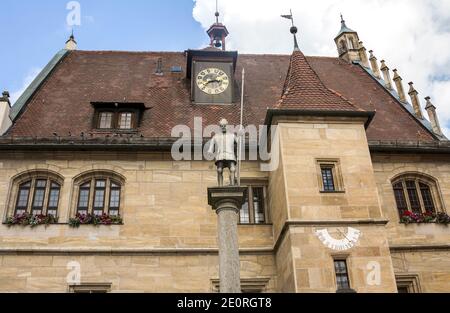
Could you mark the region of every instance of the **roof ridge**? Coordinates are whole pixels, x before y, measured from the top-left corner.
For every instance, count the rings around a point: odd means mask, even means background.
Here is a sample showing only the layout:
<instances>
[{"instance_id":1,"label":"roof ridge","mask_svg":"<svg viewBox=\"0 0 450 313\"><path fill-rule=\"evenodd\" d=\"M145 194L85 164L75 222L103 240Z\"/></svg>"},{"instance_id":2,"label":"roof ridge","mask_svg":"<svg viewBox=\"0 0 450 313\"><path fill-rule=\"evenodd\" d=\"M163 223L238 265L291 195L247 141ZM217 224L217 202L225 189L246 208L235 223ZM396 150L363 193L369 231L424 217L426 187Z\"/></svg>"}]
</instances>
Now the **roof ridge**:
<instances>
[{"instance_id":1,"label":"roof ridge","mask_svg":"<svg viewBox=\"0 0 450 313\"><path fill-rule=\"evenodd\" d=\"M143 51L120 50L83 50L77 49L79 50L73 50L74 53L112 53L135 54L184 54L186 51L166 51L162 50L154 51L149 51L151 50L146 51L142 50ZM289 57L293 54L283 53L240 53L239 56L259 56L257 57L266 56ZM310 55L305 55L305 58L326 59L330 59L339 60L339 58L330 56Z\"/></svg>"}]
</instances>

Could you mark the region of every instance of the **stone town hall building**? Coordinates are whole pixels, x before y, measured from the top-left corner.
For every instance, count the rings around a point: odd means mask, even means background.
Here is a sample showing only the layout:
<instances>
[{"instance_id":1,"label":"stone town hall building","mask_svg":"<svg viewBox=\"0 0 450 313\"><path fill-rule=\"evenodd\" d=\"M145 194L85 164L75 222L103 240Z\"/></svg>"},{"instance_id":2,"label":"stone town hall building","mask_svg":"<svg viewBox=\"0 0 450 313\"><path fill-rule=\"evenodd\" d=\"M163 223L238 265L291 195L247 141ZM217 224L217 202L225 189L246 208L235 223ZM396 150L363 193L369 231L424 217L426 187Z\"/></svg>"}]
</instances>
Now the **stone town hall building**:
<instances>
[{"instance_id":1,"label":"stone town hall building","mask_svg":"<svg viewBox=\"0 0 450 313\"><path fill-rule=\"evenodd\" d=\"M4 93L0 103L0 213L0 292L216 292L218 287L217 217L208 204L207 188L216 185L216 169L212 161L177 161L172 158L172 129L177 125L194 126L194 117L201 117L204 125L217 125L222 117L235 126L240 124L241 70L246 70L244 125L278 125L276 144L280 151L279 166L272 172L261 171L260 161L242 161L242 184L248 188L248 200L240 212L239 237L242 288L243 292L332 292L353 290L357 292L450 292L450 233L448 212L450 204L450 143L441 132L435 108L428 97L426 107L430 121L425 118L418 94L411 82L408 93L397 71L391 72L383 60L380 65L371 51L369 56L357 34L342 21L342 28L335 40L339 57L304 56L297 45L292 55L243 55L225 49L226 27L217 21L209 30L211 48L181 52L145 52L79 51L72 35L63 51L58 52L16 103L10 108L8 93Z\"/></svg>"}]
</instances>

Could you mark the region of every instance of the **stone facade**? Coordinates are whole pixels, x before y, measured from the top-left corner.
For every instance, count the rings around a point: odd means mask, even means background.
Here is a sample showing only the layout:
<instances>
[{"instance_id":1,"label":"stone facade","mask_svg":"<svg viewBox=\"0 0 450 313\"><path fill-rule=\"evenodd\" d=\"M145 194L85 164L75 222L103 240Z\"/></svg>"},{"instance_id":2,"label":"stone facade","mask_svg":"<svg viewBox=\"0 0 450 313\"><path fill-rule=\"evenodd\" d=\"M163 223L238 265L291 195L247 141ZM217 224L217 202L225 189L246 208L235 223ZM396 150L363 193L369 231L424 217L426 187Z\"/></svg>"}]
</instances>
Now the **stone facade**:
<instances>
[{"instance_id":1,"label":"stone facade","mask_svg":"<svg viewBox=\"0 0 450 313\"><path fill-rule=\"evenodd\" d=\"M391 181L396 175L406 172L416 172L433 176L438 182L444 208L450 202L450 164L445 156L428 155L420 156L370 153L363 120L345 118L281 118L277 120L279 131L280 165L273 173L260 172L260 162L244 162L242 177L268 182L269 225L239 225L241 280L265 280L263 292L337 292L333 259L347 258L351 287L358 292L397 292L396 278L416 275L421 292L446 292L450 291L449 248L450 233L447 227L433 224L405 226L399 222ZM207 189L216 185L216 171L212 162L174 162L168 153L118 152L23 152L3 152L0 159L0 212L4 219L11 214L11 204L15 200L13 181L17 175L37 170L57 173L64 178L59 208L60 224L33 228L0 226L0 292L31 292L35 291L66 292L70 290L66 278L70 271L69 262L79 262L82 283L111 283L111 292L211 292L216 290L214 283L218 278L217 216L208 204ZM74 180L81 174L93 171L111 171L124 178L122 213L125 225L109 226L82 226L75 230L66 224L74 212ZM356 228L363 234L354 248L341 252L330 249L321 242L315 232L326 228L333 235L349 227ZM342 193L321 193L317 160L337 160L342 178ZM379 283L371 284L369 279L374 262L380 266Z\"/></svg>"}]
</instances>

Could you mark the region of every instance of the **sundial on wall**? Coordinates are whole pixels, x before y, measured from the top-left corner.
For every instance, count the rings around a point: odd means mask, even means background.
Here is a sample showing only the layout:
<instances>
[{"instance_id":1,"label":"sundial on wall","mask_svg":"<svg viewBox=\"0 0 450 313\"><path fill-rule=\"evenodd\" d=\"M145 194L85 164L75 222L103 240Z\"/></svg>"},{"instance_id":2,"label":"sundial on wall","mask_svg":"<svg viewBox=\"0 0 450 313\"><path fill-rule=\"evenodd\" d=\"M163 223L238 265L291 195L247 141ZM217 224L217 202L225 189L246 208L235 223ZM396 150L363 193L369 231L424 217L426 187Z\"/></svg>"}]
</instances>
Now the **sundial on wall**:
<instances>
[{"instance_id":1,"label":"sundial on wall","mask_svg":"<svg viewBox=\"0 0 450 313\"><path fill-rule=\"evenodd\" d=\"M327 247L333 250L340 251L345 251L350 249L356 246L359 241L362 234L360 230L350 227L346 228L340 227L336 227L334 228L324 229L318 230L315 232L320 241Z\"/></svg>"}]
</instances>

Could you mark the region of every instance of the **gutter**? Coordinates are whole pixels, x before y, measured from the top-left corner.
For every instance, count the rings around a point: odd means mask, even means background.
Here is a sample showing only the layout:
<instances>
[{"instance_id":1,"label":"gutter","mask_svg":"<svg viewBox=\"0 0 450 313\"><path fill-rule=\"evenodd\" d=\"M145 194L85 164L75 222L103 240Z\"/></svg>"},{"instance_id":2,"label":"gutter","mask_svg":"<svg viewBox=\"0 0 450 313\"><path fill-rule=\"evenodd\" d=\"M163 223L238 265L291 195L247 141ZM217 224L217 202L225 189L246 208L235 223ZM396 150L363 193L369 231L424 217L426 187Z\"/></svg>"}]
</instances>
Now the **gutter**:
<instances>
[{"instance_id":1,"label":"gutter","mask_svg":"<svg viewBox=\"0 0 450 313\"><path fill-rule=\"evenodd\" d=\"M376 112L374 111L350 111L328 110L330 111L322 110L312 110L290 109L269 109L267 113L265 121L265 125L272 125L273 117L278 116L307 116L328 117L345 117L366 118L365 128L367 129L375 116Z\"/></svg>"},{"instance_id":2,"label":"gutter","mask_svg":"<svg viewBox=\"0 0 450 313\"><path fill-rule=\"evenodd\" d=\"M450 154L450 141L421 142L407 141L369 141L369 148L372 153L375 152L403 153L409 153L407 154L416 153L425 154L429 153L436 154Z\"/></svg>"},{"instance_id":3,"label":"gutter","mask_svg":"<svg viewBox=\"0 0 450 313\"><path fill-rule=\"evenodd\" d=\"M433 130L430 122L424 118L425 119L420 119L415 116L414 110L411 104L407 101L403 103L399 99L398 93L394 89L388 90L385 85L383 79L379 79L376 77L371 69L364 66L358 61L353 61L353 64L358 65L378 84L380 85L382 89L386 91L398 104L400 104L403 109L418 122L421 127L426 130L437 140L444 140L448 139L444 136L442 138L435 134Z\"/></svg>"}]
</instances>

